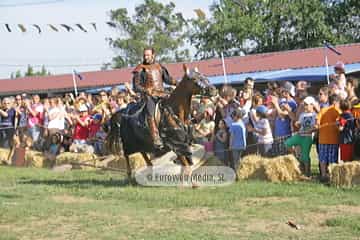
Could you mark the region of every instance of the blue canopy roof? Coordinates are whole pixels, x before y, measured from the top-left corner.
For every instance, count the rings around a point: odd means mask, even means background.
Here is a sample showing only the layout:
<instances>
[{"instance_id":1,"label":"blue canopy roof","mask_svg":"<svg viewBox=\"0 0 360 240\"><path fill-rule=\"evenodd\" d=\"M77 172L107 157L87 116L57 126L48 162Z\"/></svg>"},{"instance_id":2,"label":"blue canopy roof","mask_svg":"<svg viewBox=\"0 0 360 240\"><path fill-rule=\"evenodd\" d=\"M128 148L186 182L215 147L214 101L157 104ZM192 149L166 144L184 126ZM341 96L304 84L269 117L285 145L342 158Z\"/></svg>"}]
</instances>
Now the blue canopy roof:
<instances>
[{"instance_id":1,"label":"blue canopy roof","mask_svg":"<svg viewBox=\"0 0 360 240\"><path fill-rule=\"evenodd\" d=\"M237 74L227 75L227 79L229 84L238 84L242 83L248 77L254 78L256 82L279 81L286 81L284 80L293 81L298 81L303 80L316 82L317 81L326 81L326 66L321 66L323 67L319 67L296 69L288 69L273 71L256 72L248 73ZM354 64L349 64L345 65L346 74L356 72L360 72L360 63L356 63ZM225 83L224 76L217 76L213 77L208 77L212 84L219 85ZM333 74L334 72L333 66L329 66L329 75Z\"/></svg>"}]
</instances>

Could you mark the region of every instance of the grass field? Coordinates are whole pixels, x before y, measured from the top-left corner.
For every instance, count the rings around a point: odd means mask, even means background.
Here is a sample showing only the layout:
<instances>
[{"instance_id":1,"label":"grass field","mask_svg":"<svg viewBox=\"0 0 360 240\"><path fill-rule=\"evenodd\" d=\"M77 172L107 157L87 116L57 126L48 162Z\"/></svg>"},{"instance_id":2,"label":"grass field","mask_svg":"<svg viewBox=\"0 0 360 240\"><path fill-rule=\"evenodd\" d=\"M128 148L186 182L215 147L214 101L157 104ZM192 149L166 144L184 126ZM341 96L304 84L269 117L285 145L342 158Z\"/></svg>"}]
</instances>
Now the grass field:
<instances>
[{"instance_id":1,"label":"grass field","mask_svg":"<svg viewBox=\"0 0 360 240\"><path fill-rule=\"evenodd\" d=\"M26 169L7 167L0 167L0 240L21 239L179 239L360 239L360 188L346 189L338 189L315 182L287 183L276 184L257 181L239 182L227 187L211 187L194 189L142 187L128 185L124 176L117 173L98 171L74 171L59 173L44 169ZM300 225L301 229L298 230L287 225L288 219Z\"/></svg>"}]
</instances>

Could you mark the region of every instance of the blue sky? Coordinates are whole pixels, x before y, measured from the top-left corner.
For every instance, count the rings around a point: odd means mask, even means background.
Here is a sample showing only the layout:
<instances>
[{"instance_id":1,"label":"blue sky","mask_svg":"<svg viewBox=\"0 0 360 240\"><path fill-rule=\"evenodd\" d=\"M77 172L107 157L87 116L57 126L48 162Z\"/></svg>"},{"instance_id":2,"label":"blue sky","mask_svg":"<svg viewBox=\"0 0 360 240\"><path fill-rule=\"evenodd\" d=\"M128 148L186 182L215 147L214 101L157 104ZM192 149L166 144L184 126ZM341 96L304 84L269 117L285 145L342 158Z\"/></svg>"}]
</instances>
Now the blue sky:
<instances>
[{"instance_id":1,"label":"blue sky","mask_svg":"<svg viewBox=\"0 0 360 240\"><path fill-rule=\"evenodd\" d=\"M120 33L105 24L109 19L109 10L119 8L127 8L130 13L134 13L134 7L144 1L140 0L133 0L129 1L121 0L59 0L55 2L57 0L0 0L0 35L1 39L0 50L0 79L9 78L11 73L19 69L24 71L27 67L9 67L4 65L40 65L44 64L53 74L70 73L73 68L82 71L98 70L102 63L109 62L115 53L108 45L105 39L107 37L115 37ZM173 0L176 6L176 10L183 13L186 18L195 17L194 9L201 8L208 14L208 8L215 0ZM65 23L65 24L82 23L90 32L84 33L77 29L75 32L65 32L61 27L58 33L50 30L46 25L50 23L55 24ZM40 36L30 24L39 24L44 31ZM19 23L24 24L28 31L23 34L15 25ZM87 24L91 22L97 22L98 31L96 32ZM3 24L8 22L13 31L9 34ZM87 64L95 65L85 67L73 66ZM40 3L53 2L52 3L33 5L27 3ZM159 2L168 3L168 0L158 0ZM65 67L52 67L60 65L70 65ZM26 4L23 6L12 6L15 4Z\"/></svg>"}]
</instances>

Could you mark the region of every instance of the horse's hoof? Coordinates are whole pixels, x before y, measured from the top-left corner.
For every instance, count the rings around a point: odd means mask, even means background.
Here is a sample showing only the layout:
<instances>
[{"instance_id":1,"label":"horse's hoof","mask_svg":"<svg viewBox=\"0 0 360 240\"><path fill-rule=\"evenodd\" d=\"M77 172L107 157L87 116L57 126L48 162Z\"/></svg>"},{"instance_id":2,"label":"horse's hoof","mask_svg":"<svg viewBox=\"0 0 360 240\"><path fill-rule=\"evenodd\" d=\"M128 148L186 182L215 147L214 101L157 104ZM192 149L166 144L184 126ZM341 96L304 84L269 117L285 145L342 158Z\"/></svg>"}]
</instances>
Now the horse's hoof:
<instances>
[{"instance_id":1,"label":"horse's hoof","mask_svg":"<svg viewBox=\"0 0 360 240\"><path fill-rule=\"evenodd\" d=\"M135 178L131 177L129 177L125 180L127 180L127 184L131 186L135 186L138 185L138 184Z\"/></svg>"},{"instance_id":2,"label":"horse's hoof","mask_svg":"<svg viewBox=\"0 0 360 240\"><path fill-rule=\"evenodd\" d=\"M196 189L200 187L198 184L192 183L192 189Z\"/></svg>"}]
</instances>

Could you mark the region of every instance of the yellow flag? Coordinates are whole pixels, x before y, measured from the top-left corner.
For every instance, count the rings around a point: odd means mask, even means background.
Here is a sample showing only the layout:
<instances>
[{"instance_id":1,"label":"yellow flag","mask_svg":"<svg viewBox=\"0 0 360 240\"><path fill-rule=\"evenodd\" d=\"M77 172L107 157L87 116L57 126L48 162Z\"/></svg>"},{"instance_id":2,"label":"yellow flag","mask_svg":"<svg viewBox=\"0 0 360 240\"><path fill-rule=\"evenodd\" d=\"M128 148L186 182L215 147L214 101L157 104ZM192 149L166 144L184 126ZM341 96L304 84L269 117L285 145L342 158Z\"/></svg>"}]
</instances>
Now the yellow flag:
<instances>
[{"instance_id":1,"label":"yellow flag","mask_svg":"<svg viewBox=\"0 0 360 240\"><path fill-rule=\"evenodd\" d=\"M204 12L200 9L194 9L195 13L197 14L198 18L206 18L206 16Z\"/></svg>"}]
</instances>

